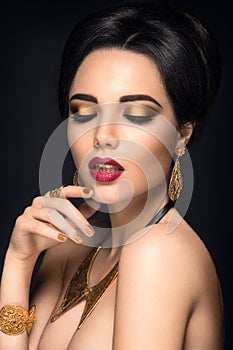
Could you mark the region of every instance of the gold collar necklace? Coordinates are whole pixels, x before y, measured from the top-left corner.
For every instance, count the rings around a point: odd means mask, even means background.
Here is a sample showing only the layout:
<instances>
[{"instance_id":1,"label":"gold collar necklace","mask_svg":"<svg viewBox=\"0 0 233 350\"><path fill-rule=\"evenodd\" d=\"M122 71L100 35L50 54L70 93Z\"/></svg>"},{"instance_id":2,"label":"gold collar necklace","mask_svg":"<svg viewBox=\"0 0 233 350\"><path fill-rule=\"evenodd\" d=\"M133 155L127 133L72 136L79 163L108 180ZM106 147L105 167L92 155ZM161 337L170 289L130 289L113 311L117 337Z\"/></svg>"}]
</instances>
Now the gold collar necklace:
<instances>
[{"instance_id":1,"label":"gold collar necklace","mask_svg":"<svg viewBox=\"0 0 233 350\"><path fill-rule=\"evenodd\" d=\"M95 308L103 295L108 288L114 281L117 277L118 273L118 261L106 276L98 283L92 287L89 287L88 284L89 274L92 267L95 259L97 255L101 248L101 245L100 247L92 249L88 255L84 259L73 276L64 296L63 300L56 313L51 317L50 321L53 322L55 321L67 311L74 307L82 300L86 299L86 303L79 323L77 328L80 329L82 325ZM163 216L168 212L170 208L174 206L174 202L170 201L161 209L159 211L146 226L150 225L155 224L160 221Z\"/></svg>"},{"instance_id":2,"label":"gold collar necklace","mask_svg":"<svg viewBox=\"0 0 233 350\"><path fill-rule=\"evenodd\" d=\"M84 299L86 299L86 303L80 321L78 325L78 329L80 329L83 323L88 317L97 305L100 299L109 286L111 285L116 278L118 273L118 261L114 266L110 272L98 283L92 287L88 287L88 280L90 271L94 261L101 247L99 247L91 250L89 254L86 256L76 272L75 273L66 291L65 295L61 304L58 310L55 314L50 320L53 322L63 314L75 306Z\"/></svg>"}]
</instances>

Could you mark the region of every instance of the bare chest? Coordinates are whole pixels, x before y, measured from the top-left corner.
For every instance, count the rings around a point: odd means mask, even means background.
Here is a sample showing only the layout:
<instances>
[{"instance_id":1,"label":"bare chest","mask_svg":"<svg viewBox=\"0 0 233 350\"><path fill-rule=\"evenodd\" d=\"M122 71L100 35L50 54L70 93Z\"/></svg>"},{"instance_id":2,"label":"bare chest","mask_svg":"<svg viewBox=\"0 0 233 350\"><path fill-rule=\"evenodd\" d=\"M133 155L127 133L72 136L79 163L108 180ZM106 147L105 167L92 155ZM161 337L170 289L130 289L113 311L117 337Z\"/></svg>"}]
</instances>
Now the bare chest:
<instances>
[{"instance_id":1,"label":"bare chest","mask_svg":"<svg viewBox=\"0 0 233 350\"><path fill-rule=\"evenodd\" d=\"M95 308L82 325L80 329L77 329L80 320L86 303L84 299L70 310L65 313L53 323L49 322L48 323L42 335L38 350L88 350L92 349L111 350L112 348L113 331L115 307L116 287L116 279L111 286L107 289ZM59 300L58 305L59 305L61 300Z\"/></svg>"}]
</instances>

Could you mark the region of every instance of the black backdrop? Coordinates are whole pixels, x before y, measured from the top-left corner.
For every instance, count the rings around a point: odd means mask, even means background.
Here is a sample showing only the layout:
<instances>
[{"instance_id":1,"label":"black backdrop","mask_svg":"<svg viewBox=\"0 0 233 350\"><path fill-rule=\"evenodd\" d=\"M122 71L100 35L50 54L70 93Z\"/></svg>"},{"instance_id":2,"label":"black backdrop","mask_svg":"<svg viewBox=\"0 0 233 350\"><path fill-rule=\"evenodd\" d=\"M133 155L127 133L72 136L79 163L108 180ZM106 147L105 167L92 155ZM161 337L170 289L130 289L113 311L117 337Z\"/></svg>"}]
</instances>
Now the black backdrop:
<instances>
[{"instance_id":1,"label":"black backdrop","mask_svg":"<svg viewBox=\"0 0 233 350\"><path fill-rule=\"evenodd\" d=\"M14 0L0 8L0 73L1 151L1 168L0 253L0 268L2 264L4 255L15 219L30 202L33 197L39 194L38 173L41 154L48 138L53 130L60 122L56 99L58 75L61 53L66 38L78 19L93 10L110 5L108 1L59 1L53 4L43 0L36 2ZM223 65L223 75L221 87L215 104L211 110L208 120L190 149L194 170L195 179L193 196L186 218L206 244L215 262L222 286L225 306L226 338L225 350L233 350L232 326L233 322L232 311L232 254L231 237L233 233L231 226L232 211L230 207L232 194L231 166L232 124L231 102L232 98L230 84L232 80L232 20L230 7L226 0L219 2L193 0L188 2L180 0L172 1L160 1L160 2L182 7L193 12L208 23L219 43ZM112 1L111 4L120 4L124 1Z\"/></svg>"}]
</instances>

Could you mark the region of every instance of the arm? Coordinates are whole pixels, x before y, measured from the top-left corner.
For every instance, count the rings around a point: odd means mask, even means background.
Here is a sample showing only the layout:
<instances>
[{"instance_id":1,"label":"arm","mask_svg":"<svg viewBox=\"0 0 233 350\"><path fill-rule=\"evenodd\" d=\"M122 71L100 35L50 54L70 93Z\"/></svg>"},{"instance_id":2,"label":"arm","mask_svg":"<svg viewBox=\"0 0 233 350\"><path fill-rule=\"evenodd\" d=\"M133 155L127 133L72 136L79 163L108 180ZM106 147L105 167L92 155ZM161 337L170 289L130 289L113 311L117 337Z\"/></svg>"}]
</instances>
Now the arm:
<instances>
[{"instance_id":1,"label":"arm","mask_svg":"<svg viewBox=\"0 0 233 350\"><path fill-rule=\"evenodd\" d=\"M40 293L38 288L37 297L41 298L51 296L51 291L56 292L53 296L53 301L56 300L56 293L59 293L61 284L61 275L58 275L59 265L53 254L54 251L61 249L69 236L73 240L80 243L78 231L83 231L85 235L85 228L88 223L87 219L65 198L70 196L81 197L81 188L77 186L68 186L64 191L64 197L60 198L38 197L33 200L32 205L25 209L24 213L18 217L13 230L10 243L6 255L1 283L0 296L0 309L6 305L15 304L20 306L28 310L29 306L29 292L32 274L39 255L43 250L49 250L41 268L40 277L41 282L40 287ZM4 350L8 349L27 350L29 346L28 341L28 336L26 331L19 335L12 335L6 334L0 330L0 350ZM60 259L60 265L64 264L64 260ZM92 194L84 194L88 198ZM57 254L57 258L61 259L61 255ZM52 289L48 295L48 288ZM44 323L44 315L41 322Z\"/></svg>"},{"instance_id":2,"label":"arm","mask_svg":"<svg viewBox=\"0 0 233 350\"><path fill-rule=\"evenodd\" d=\"M66 245L70 243L68 240L66 243L54 247L47 250L37 275L36 282L35 292L32 297L29 304L29 292L32 273L35 263L35 259L22 261L15 258L10 249L7 251L2 278L1 289L1 305L14 304L19 305L28 310L31 305L36 305L36 315L38 322L35 323L30 334L30 343L33 349L37 347L40 337L60 294L61 290L64 272L66 265L67 255L68 257ZM28 343L27 334L25 331L22 335L11 337L3 334L0 349L4 349L11 346L11 349L17 348L18 349L28 349Z\"/></svg>"},{"instance_id":3,"label":"arm","mask_svg":"<svg viewBox=\"0 0 233 350\"><path fill-rule=\"evenodd\" d=\"M10 304L15 304L24 307L27 311L29 307L28 299L29 301L29 291L32 273L35 265L36 259L33 257L24 261L20 260L12 253L10 248L6 254L3 271L1 283L0 304L0 308L5 305ZM0 332L0 350L12 349L24 350L28 349L28 337L26 331L22 335L14 336L10 336Z\"/></svg>"}]
</instances>

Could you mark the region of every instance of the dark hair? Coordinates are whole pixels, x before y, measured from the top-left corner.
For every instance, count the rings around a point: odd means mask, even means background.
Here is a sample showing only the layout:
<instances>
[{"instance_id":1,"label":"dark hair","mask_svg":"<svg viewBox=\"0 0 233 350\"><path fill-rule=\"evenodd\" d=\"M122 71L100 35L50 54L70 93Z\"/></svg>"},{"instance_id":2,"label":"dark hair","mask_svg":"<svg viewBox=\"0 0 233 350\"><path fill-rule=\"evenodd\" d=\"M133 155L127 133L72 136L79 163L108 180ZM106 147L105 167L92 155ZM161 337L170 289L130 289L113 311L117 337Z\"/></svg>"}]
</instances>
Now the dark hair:
<instances>
[{"instance_id":1,"label":"dark hair","mask_svg":"<svg viewBox=\"0 0 233 350\"><path fill-rule=\"evenodd\" d=\"M68 110L68 97L70 88L78 68L87 55L97 49L117 48L147 55L155 62L160 72L165 88L173 106L179 125L192 121L198 122L207 112L208 108L215 98L220 81L221 74L219 52L215 39L208 29L196 17L182 10L159 6L150 2L146 3L120 6L98 11L86 17L75 26L67 41L63 52L59 85L59 108L62 116L66 118Z\"/></svg>"}]
</instances>

